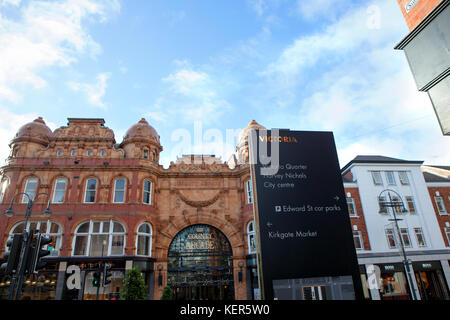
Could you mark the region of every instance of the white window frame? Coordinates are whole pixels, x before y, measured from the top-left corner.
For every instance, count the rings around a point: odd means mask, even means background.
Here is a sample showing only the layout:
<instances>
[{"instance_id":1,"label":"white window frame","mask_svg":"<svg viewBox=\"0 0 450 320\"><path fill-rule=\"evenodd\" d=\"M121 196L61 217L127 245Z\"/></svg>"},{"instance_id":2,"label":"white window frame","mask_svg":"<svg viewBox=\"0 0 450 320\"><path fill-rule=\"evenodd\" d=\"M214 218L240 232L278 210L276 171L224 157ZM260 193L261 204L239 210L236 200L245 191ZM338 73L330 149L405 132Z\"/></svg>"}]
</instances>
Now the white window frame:
<instances>
[{"instance_id":1,"label":"white window frame","mask_svg":"<svg viewBox=\"0 0 450 320\"><path fill-rule=\"evenodd\" d=\"M149 205L153 204L152 203L152 194L153 184L152 180L148 179L144 179L142 187L143 189L142 197L143 195L142 202L143 203ZM145 202L145 194L148 193L149 195L149 203ZM146 190L145 187L145 182L148 181L150 186L149 190Z\"/></svg>"},{"instance_id":2,"label":"white window frame","mask_svg":"<svg viewBox=\"0 0 450 320\"><path fill-rule=\"evenodd\" d=\"M352 215L349 209L349 216L352 217L358 217L358 216L356 208L355 202L353 197L347 197L346 200L347 202L347 206L350 207L350 204L353 208L353 213Z\"/></svg>"},{"instance_id":3,"label":"white window frame","mask_svg":"<svg viewBox=\"0 0 450 320\"><path fill-rule=\"evenodd\" d=\"M407 208L410 214L417 214L417 208L414 199L414 197L410 196L405 196L405 200L407 205ZM411 203L414 210L415 211L411 211L411 207L410 205Z\"/></svg>"},{"instance_id":4,"label":"white window frame","mask_svg":"<svg viewBox=\"0 0 450 320\"><path fill-rule=\"evenodd\" d=\"M246 181L246 186L247 202L249 204L253 204L253 196L252 183L250 179Z\"/></svg>"},{"instance_id":5,"label":"white window frame","mask_svg":"<svg viewBox=\"0 0 450 320\"><path fill-rule=\"evenodd\" d=\"M444 232L447 238L448 244L449 247L450 245L450 227L444 227Z\"/></svg>"},{"instance_id":6,"label":"white window frame","mask_svg":"<svg viewBox=\"0 0 450 320\"><path fill-rule=\"evenodd\" d=\"M125 254L126 242L126 229L124 225L120 222L116 220L111 219L109 220L94 220L84 221L80 223L77 227L73 237L72 246L72 256L90 256L90 251L91 247L92 235L108 235L108 246L104 252L104 256L122 256ZM111 253L113 236L122 235L123 239L122 253L112 255ZM74 253L76 241L78 236L87 236L87 242L85 247L84 254L79 254L75 255ZM79 228L85 223L89 223L89 227L88 232L78 232ZM122 232L114 232L114 223L120 224L124 231ZM99 230L98 232L93 232L94 223L100 223ZM105 222L109 222L109 228L108 232L103 232Z\"/></svg>"},{"instance_id":7,"label":"white window frame","mask_svg":"<svg viewBox=\"0 0 450 320\"><path fill-rule=\"evenodd\" d=\"M385 228L385 234L389 249L396 249L398 247L397 238L396 240L395 230L392 228ZM391 235L395 246L391 246L389 239Z\"/></svg>"},{"instance_id":8,"label":"white window frame","mask_svg":"<svg viewBox=\"0 0 450 320\"><path fill-rule=\"evenodd\" d=\"M388 185L396 185L396 183L395 176L393 171L385 171L386 180Z\"/></svg>"},{"instance_id":9,"label":"white window frame","mask_svg":"<svg viewBox=\"0 0 450 320\"><path fill-rule=\"evenodd\" d=\"M434 198L435 202L439 215L448 215L447 211L446 210L445 203L442 196L435 196ZM441 203L443 211L440 210L439 202ZM439 200L441 201L438 201Z\"/></svg>"},{"instance_id":10,"label":"white window frame","mask_svg":"<svg viewBox=\"0 0 450 320\"><path fill-rule=\"evenodd\" d=\"M94 178L88 178L86 181L85 185L84 198L84 203L95 203L96 201L97 195L97 191L98 179ZM86 201L88 189L87 190L88 184L88 182L91 180L95 180L96 184L95 182L94 199L95 200L91 202L91 201L88 202ZM90 189L89 191L91 191Z\"/></svg>"},{"instance_id":11,"label":"white window frame","mask_svg":"<svg viewBox=\"0 0 450 320\"><path fill-rule=\"evenodd\" d=\"M29 199L34 200L34 196L35 197L38 185L38 179L34 177L32 178L28 178L26 181L26 183L24 189L24 193L31 197L29 198L25 195L23 195L22 199L22 203L28 203ZM31 181L35 182L35 185L34 190L32 193L26 189L28 188Z\"/></svg>"},{"instance_id":12,"label":"white window frame","mask_svg":"<svg viewBox=\"0 0 450 320\"><path fill-rule=\"evenodd\" d=\"M137 229L136 240L135 247L136 245L136 251L135 251L137 256L143 256L150 257L152 253L152 245L153 229L151 223L147 222L144 222L140 224ZM148 242L149 253L145 255L139 254L138 255L138 250L139 238L140 236L147 237L148 237ZM148 233L144 232L140 232L139 229L144 225L148 225L150 229L150 232Z\"/></svg>"},{"instance_id":13,"label":"white window frame","mask_svg":"<svg viewBox=\"0 0 450 320\"><path fill-rule=\"evenodd\" d=\"M48 245L42 248L50 250L50 256L59 256L60 251L62 244L62 228L60 224L52 220L34 220L28 221L25 226L25 221L21 221L15 224L11 229L9 234L9 238L12 238L15 233L13 232L19 225L24 224L24 230L29 230L31 224L36 224L36 228L43 236L48 237L56 237L56 243L52 246L53 250L48 248ZM54 224L58 226L58 232L54 233L55 232L51 232L51 224ZM46 230L40 230L41 225L44 221L46 224Z\"/></svg>"},{"instance_id":14,"label":"white window frame","mask_svg":"<svg viewBox=\"0 0 450 320\"><path fill-rule=\"evenodd\" d=\"M364 250L364 245L362 237L362 235L361 231L355 230L353 230L353 238L357 237L358 239L359 245L360 243L360 248L355 247L356 250Z\"/></svg>"},{"instance_id":15,"label":"white window frame","mask_svg":"<svg viewBox=\"0 0 450 320\"><path fill-rule=\"evenodd\" d=\"M374 185L383 185L383 180L381 174L381 172L379 171L371 171L372 178L374 183ZM377 181L378 180L380 181Z\"/></svg>"},{"instance_id":16,"label":"white window frame","mask_svg":"<svg viewBox=\"0 0 450 320\"><path fill-rule=\"evenodd\" d=\"M389 210L387 206L384 206L384 210L386 211L382 212L381 213L382 205L381 207L381 202L386 202L386 197L384 196L379 196L381 197L377 197L377 200L379 208L378 213L384 215L385 215L389 214Z\"/></svg>"},{"instance_id":17,"label":"white window frame","mask_svg":"<svg viewBox=\"0 0 450 320\"><path fill-rule=\"evenodd\" d=\"M399 180L401 185L409 185L410 183L409 184L408 172L406 171L399 171L398 174Z\"/></svg>"},{"instance_id":18,"label":"white window frame","mask_svg":"<svg viewBox=\"0 0 450 320\"><path fill-rule=\"evenodd\" d=\"M415 236L418 247L427 247L427 242L425 238L425 236L421 227L416 227L418 228L413 228L413 229ZM420 243L418 236L418 234L420 234L422 238L424 244L422 246Z\"/></svg>"},{"instance_id":19,"label":"white window frame","mask_svg":"<svg viewBox=\"0 0 450 320\"><path fill-rule=\"evenodd\" d=\"M67 184L67 179L65 178L57 178L54 185L53 192L52 203L64 203L65 195ZM57 188L58 182L62 182L60 181L64 181L63 199L61 202L56 202L55 199L57 191L56 186ZM59 192L61 192L60 189Z\"/></svg>"},{"instance_id":20,"label":"white window frame","mask_svg":"<svg viewBox=\"0 0 450 320\"><path fill-rule=\"evenodd\" d=\"M255 225L253 220L251 220L247 225L247 232L248 252L249 254L256 253L257 248L256 247L256 236ZM252 241L250 240L253 238L254 247L251 246Z\"/></svg>"},{"instance_id":21,"label":"white window frame","mask_svg":"<svg viewBox=\"0 0 450 320\"><path fill-rule=\"evenodd\" d=\"M125 201L127 185L126 179L122 177L115 179L114 186L113 203L124 203ZM124 185L123 190L118 190L117 187L117 182L118 180L122 180L124 181ZM117 201L116 196L116 192L123 192L123 200L121 201Z\"/></svg>"},{"instance_id":22,"label":"white window frame","mask_svg":"<svg viewBox=\"0 0 450 320\"><path fill-rule=\"evenodd\" d=\"M403 246L406 248L411 248L412 246L412 242L410 237L408 228L400 228L400 233L401 241L403 242ZM406 244L403 237L405 234L408 240L409 244L409 245Z\"/></svg>"}]
</instances>

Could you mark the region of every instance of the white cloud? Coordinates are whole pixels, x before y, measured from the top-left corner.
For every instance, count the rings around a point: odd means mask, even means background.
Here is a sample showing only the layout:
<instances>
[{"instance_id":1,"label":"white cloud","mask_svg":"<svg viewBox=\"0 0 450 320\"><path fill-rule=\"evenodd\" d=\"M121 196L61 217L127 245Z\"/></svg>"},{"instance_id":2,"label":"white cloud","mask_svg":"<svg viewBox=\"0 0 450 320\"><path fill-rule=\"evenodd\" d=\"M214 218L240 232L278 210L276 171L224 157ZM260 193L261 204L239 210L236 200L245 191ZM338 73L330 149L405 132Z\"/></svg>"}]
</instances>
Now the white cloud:
<instances>
[{"instance_id":1,"label":"white cloud","mask_svg":"<svg viewBox=\"0 0 450 320\"><path fill-rule=\"evenodd\" d=\"M317 0L311 1L297 0L297 10L299 15L304 18L308 20L313 20L322 17L333 17L344 8L346 8L351 1L333 0Z\"/></svg>"},{"instance_id":2,"label":"white cloud","mask_svg":"<svg viewBox=\"0 0 450 320\"><path fill-rule=\"evenodd\" d=\"M5 6L9 5L14 6L18 6L20 4L21 0L1 0L0 2L0 6Z\"/></svg>"},{"instance_id":3,"label":"white cloud","mask_svg":"<svg viewBox=\"0 0 450 320\"><path fill-rule=\"evenodd\" d=\"M247 0L249 5L258 15L258 16L262 16L267 8L267 4L266 4L265 0Z\"/></svg>"},{"instance_id":4,"label":"white cloud","mask_svg":"<svg viewBox=\"0 0 450 320\"><path fill-rule=\"evenodd\" d=\"M51 66L66 66L76 61L79 55L87 53L92 56L98 55L101 50L100 46L92 39L83 23L85 19L93 19L102 22L106 21L111 14L120 11L120 6L117 0L68 0L47 2L41 1L35 1L19 6L20 2L14 2L18 7L18 19L9 18L0 13L0 70L0 98L16 103L21 99L21 91L23 87L31 85L35 88L41 88L46 86L47 82L40 74L43 68Z\"/></svg>"},{"instance_id":5,"label":"white cloud","mask_svg":"<svg viewBox=\"0 0 450 320\"><path fill-rule=\"evenodd\" d=\"M102 99L104 97L107 86L107 81L111 75L110 73L102 73L97 75L96 82L92 84L82 83L70 82L69 85L74 91L80 91L84 92L87 96L88 100L91 105L96 106L102 108L106 108L106 106Z\"/></svg>"}]
</instances>

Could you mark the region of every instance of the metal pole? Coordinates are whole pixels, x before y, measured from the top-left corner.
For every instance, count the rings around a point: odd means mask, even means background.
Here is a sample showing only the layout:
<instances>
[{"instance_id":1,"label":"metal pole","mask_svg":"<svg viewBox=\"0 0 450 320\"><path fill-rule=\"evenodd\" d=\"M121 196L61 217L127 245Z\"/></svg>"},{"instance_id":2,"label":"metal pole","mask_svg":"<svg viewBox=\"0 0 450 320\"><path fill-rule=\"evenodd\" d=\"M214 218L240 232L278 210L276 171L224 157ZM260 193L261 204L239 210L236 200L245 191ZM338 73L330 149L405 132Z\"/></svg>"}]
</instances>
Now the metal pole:
<instances>
[{"instance_id":1,"label":"metal pole","mask_svg":"<svg viewBox=\"0 0 450 320\"><path fill-rule=\"evenodd\" d=\"M398 224L398 220L396 216L396 211L391 198L390 192L388 192L389 200L393 211L394 219L397 231L399 236L403 257L403 263L405 267L405 270L407 274L407 277L413 300L417 300L415 293L415 291L411 277L409 265L406 254L401 233Z\"/></svg>"}]
</instances>

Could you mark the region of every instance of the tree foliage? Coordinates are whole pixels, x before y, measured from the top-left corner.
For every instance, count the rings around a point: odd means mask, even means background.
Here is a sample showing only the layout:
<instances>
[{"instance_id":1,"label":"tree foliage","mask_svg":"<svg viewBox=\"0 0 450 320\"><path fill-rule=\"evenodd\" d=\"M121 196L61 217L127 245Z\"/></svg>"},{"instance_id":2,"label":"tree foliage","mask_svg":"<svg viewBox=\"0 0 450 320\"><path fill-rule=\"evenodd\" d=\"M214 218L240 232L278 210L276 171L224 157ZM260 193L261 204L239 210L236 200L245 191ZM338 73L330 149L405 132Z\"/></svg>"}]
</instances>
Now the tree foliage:
<instances>
[{"instance_id":1,"label":"tree foliage","mask_svg":"<svg viewBox=\"0 0 450 320\"><path fill-rule=\"evenodd\" d=\"M172 300L172 289L168 286L166 286L163 291L161 298L161 300Z\"/></svg>"},{"instance_id":2,"label":"tree foliage","mask_svg":"<svg viewBox=\"0 0 450 320\"><path fill-rule=\"evenodd\" d=\"M120 296L120 300L145 300L147 297L147 287L143 278L141 271L137 266L132 269L127 271L125 276L124 285L121 291Z\"/></svg>"}]
</instances>

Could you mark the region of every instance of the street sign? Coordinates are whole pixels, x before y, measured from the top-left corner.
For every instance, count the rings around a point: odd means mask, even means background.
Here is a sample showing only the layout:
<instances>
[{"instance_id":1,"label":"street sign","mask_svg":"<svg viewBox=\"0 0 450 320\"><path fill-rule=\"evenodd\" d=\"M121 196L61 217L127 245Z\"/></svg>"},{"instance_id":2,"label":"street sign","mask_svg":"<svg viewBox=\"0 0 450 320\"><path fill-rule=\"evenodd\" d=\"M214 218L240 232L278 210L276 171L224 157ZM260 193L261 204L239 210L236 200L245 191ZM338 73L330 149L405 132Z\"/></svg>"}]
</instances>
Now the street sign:
<instances>
[{"instance_id":1,"label":"street sign","mask_svg":"<svg viewBox=\"0 0 450 320\"><path fill-rule=\"evenodd\" d=\"M320 277L331 277L346 276L353 285L354 297L359 299L362 295L359 271L353 237L333 135L331 132L316 132L281 130L251 130L249 138L251 171L254 194L254 213L257 235L257 258L263 299L270 300L274 298L273 281L288 279L299 282L298 279L310 279Z\"/></svg>"}]
</instances>

